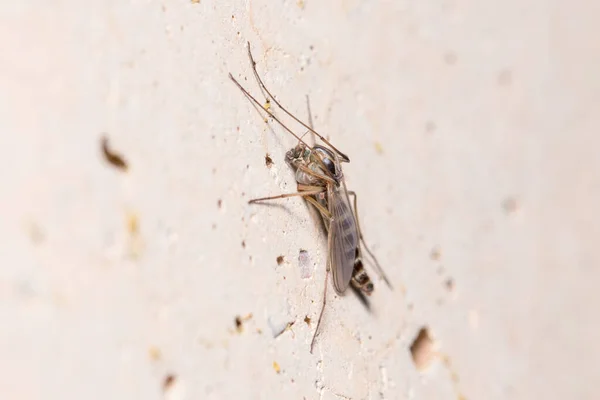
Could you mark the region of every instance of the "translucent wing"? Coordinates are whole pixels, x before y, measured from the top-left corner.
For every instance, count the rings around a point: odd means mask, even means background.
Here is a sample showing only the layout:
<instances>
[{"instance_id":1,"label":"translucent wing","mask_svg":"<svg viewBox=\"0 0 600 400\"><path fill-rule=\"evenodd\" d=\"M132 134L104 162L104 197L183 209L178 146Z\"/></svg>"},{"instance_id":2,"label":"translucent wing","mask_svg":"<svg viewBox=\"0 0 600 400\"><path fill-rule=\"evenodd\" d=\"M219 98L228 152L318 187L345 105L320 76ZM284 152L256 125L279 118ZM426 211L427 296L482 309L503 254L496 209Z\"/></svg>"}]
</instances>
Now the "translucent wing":
<instances>
[{"instance_id":1,"label":"translucent wing","mask_svg":"<svg viewBox=\"0 0 600 400\"><path fill-rule=\"evenodd\" d=\"M329 210L334 220L330 225L331 242L330 253L330 264L333 275L333 281L335 289L339 293L344 292L348 286L352 276L359 238L355 221L347 196L333 188L328 191L328 202Z\"/></svg>"}]
</instances>

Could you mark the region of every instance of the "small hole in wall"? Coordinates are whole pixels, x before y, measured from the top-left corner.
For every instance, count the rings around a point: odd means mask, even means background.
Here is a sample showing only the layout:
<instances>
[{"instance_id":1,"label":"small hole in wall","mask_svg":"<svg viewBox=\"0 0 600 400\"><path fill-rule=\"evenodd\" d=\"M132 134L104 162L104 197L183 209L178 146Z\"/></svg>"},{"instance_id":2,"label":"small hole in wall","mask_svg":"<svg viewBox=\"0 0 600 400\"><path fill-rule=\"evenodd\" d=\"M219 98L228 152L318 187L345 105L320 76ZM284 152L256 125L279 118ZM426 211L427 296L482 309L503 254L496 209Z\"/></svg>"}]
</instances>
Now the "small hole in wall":
<instances>
[{"instance_id":1,"label":"small hole in wall","mask_svg":"<svg viewBox=\"0 0 600 400\"><path fill-rule=\"evenodd\" d=\"M448 291L451 292L454 290L454 285L455 287L454 280L452 278L448 278L445 282L445 286Z\"/></svg>"},{"instance_id":2,"label":"small hole in wall","mask_svg":"<svg viewBox=\"0 0 600 400\"><path fill-rule=\"evenodd\" d=\"M128 164L123 156L111 149L109 145L109 141L107 136L102 136L101 141L101 148L104 158L109 164L118 169L125 172L128 168Z\"/></svg>"},{"instance_id":3,"label":"small hole in wall","mask_svg":"<svg viewBox=\"0 0 600 400\"><path fill-rule=\"evenodd\" d=\"M431 121L427 121L425 125L425 129L426 133L431 134L435 132L437 128L435 122Z\"/></svg>"},{"instance_id":4,"label":"small hole in wall","mask_svg":"<svg viewBox=\"0 0 600 400\"><path fill-rule=\"evenodd\" d=\"M267 153L266 152L265 159L265 165L269 168L273 165L273 161L269 154Z\"/></svg>"},{"instance_id":5,"label":"small hole in wall","mask_svg":"<svg viewBox=\"0 0 600 400\"><path fill-rule=\"evenodd\" d=\"M434 246L430 252L430 259L434 261L439 261L441 258L441 251L439 247L438 246Z\"/></svg>"},{"instance_id":6,"label":"small hole in wall","mask_svg":"<svg viewBox=\"0 0 600 400\"><path fill-rule=\"evenodd\" d=\"M253 315L254 314L250 313L249 314L243 317L236 315L236 316L234 320L235 326L237 333L242 333L243 329L243 324L251 319L252 319Z\"/></svg>"},{"instance_id":7,"label":"small hole in wall","mask_svg":"<svg viewBox=\"0 0 600 400\"><path fill-rule=\"evenodd\" d=\"M413 361L418 371L423 371L429 367L435 356L434 344L427 327L422 327L419 331L410 347L410 349Z\"/></svg>"},{"instance_id":8,"label":"small hole in wall","mask_svg":"<svg viewBox=\"0 0 600 400\"><path fill-rule=\"evenodd\" d=\"M505 213L507 214L511 214L518 210L518 203L516 199L512 197L506 197L502 202L502 207Z\"/></svg>"},{"instance_id":9,"label":"small hole in wall","mask_svg":"<svg viewBox=\"0 0 600 400\"><path fill-rule=\"evenodd\" d=\"M168 390L174 385L176 378L173 374L169 374L165 376L163 383L163 388L166 392Z\"/></svg>"}]
</instances>

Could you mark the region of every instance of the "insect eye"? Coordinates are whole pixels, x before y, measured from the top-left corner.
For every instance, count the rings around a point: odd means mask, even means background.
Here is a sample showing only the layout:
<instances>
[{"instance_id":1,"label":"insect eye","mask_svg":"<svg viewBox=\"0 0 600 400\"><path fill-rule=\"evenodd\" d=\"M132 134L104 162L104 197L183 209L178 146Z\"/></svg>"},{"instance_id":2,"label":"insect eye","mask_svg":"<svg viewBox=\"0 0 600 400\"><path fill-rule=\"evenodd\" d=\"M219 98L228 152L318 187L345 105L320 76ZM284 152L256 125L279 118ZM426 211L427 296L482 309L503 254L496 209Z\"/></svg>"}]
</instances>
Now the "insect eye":
<instances>
[{"instance_id":1,"label":"insect eye","mask_svg":"<svg viewBox=\"0 0 600 400\"><path fill-rule=\"evenodd\" d=\"M336 175L336 171L335 164L330 158L323 158L323 162L325 166L329 171L332 175Z\"/></svg>"},{"instance_id":2,"label":"insect eye","mask_svg":"<svg viewBox=\"0 0 600 400\"><path fill-rule=\"evenodd\" d=\"M315 148L315 152L319 154L322 162L325 167L333 176L337 176L337 165L336 158L332 151L324 147L316 145Z\"/></svg>"}]
</instances>

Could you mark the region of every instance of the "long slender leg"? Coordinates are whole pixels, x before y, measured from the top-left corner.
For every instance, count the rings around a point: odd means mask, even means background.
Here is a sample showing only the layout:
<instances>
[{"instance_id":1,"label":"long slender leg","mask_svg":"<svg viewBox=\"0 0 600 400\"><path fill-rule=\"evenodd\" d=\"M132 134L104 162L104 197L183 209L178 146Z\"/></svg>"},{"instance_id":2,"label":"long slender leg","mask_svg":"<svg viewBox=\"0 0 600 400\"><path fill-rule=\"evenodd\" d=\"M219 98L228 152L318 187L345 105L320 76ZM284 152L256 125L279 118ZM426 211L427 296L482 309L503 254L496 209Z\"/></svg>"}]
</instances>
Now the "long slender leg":
<instances>
[{"instance_id":1,"label":"long slender leg","mask_svg":"<svg viewBox=\"0 0 600 400\"><path fill-rule=\"evenodd\" d=\"M309 96L307 94L306 96L306 100L308 119L308 124L310 128L310 129L314 130L314 127L312 115L310 104ZM313 147L316 143L316 136L309 130L307 130L303 136L308 133L310 132L312 135L312 141Z\"/></svg>"},{"instance_id":2,"label":"long slender leg","mask_svg":"<svg viewBox=\"0 0 600 400\"><path fill-rule=\"evenodd\" d=\"M329 259L330 247L331 239L328 233L328 255L326 267L326 272L324 284L323 301L321 309L319 315L316 328L311 341L310 349L310 353L313 353L314 344L320 327L321 321L323 316L326 303L327 290L328 284L327 285L330 269L330 263ZM326 221L330 221L326 224L328 231L331 224L332 217L330 212L326 209L313 198L311 197L305 197L305 199L314 206L321 214Z\"/></svg>"},{"instance_id":3,"label":"long slender leg","mask_svg":"<svg viewBox=\"0 0 600 400\"><path fill-rule=\"evenodd\" d=\"M313 198L311 197L305 197L304 199L310 203L321 213L322 217L331 223L331 219L332 219L331 215L327 209L326 209ZM327 223L327 227L329 226Z\"/></svg>"},{"instance_id":4,"label":"long slender leg","mask_svg":"<svg viewBox=\"0 0 600 400\"><path fill-rule=\"evenodd\" d=\"M323 180L329 183L334 184L337 182L332 178L326 175L321 174L312 170L304 165L300 164L299 166L298 164L298 169L302 170L304 172L321 180Z\"/></svg>"},{"instance_id":5,"label":"long slender leg","mask_svg":"<svg viewBox=\"0 0 600 400\"><path fill-rule=\"evenodd\" d=\"M310 349L310 353L312 354L314 345L320 326L324 312L326 304L327 291L328 285L327 283L331 267L331 258L332 240L334 228L333 224L330 223L330 228L328 232L328 252L326 267L326 271L324 287L323 298L323 302L313 337L311 343Z\"/></svg>"},{"instance_id":6,"label":"long slender leg","mask_svg":"<svg viewBox=\"0 0 600 400\"><path fill-rule=\"evenodd\" d=\"M321 214L324 219L331 220L331 215L328 210L318 203L316 199L311 196L304 196L304 200L305 200L314 206ZM321 186L313 186L302 184L297 184L298 192L321 190L319 194L325 191L325 188Z\"/></svg>"},{"instance_id":7,"label":"long slender leg","mask_svg":"<svg viewBox=\"0 0 600 400\"><path fill-rule=\"evenodd\" d=\"M308 124L310 128L310 129L314 129L312 114L310 106L309 96L305 94L307 106ZM316 141L314 133L311 132L311 130L307 130L301 135L301 139L302 138L309 133L312 133L312 142L313 146L315 145Z\"/></svg>"},{"instance_id":8,"label":"long slender leg","mask_svg":"<svg viewBox=\"0 0 600 400\"><path fill-rule=\"evenodd\" d=\"M353 191L347 191L348 194L353 197L354 213L356 217L356 223L359 234L360 241L361 241L366 251L374 262L380 276L386 283L391 289L392 286L388 279L386 275L374 254L371 251L365 241L360 227L358 212L357 207L357 194Z\"/></svg>"},{"instance_id":9,"label":"long slender leg","mask_svg":"<svg viewBox=\"0 0 600 400\"><path fill-rule=\"evenodd\" d=\"M310 128L310 129L314 129L312 114L310 106L309 96L307 95L306 94L306 98L308 117L308 124Z\"/></svg>"},{"instance_id":10,"label":"long slender leg","mask_svg":"<svg viewBox=\"0 0 600 400\"><path fill-rule=\"evenodd\" d=\"M323 301L318 320L316 328L311 341L310 350L310 352L312 355L315 342L317 336L324 312L326 304L327 291L328 283L329 272L330 272L329 268L327 268L325 277L323 297Z\"/></svg>"},{"instance_id":11,"label":"long slender leg","mask_svg":"<svg viewBox=\"0 0 600 400\"><path fill-rule=\"evenodd\" d=\"M300 183L298 183L297 186L299 192L304 191L314 191L318 190L325 191L325 187L319 185L319 186L308 185Z\"/></svg>"},{"instance_id":12,"label":"long slender leg","mask_svg":"<svg viewBox=\"0 0 600 400\"><path fill-rule=\"evenodd\" d=\"M320 188L317 190L312 190L300 191L295 193L291 193L283 194L275 196L259 198L249 200L249 204L261 201L273 200L276 199L292 197L297 196L306 196L315 195L323 192L325 188Z\"/></svg>"}]
</instances>

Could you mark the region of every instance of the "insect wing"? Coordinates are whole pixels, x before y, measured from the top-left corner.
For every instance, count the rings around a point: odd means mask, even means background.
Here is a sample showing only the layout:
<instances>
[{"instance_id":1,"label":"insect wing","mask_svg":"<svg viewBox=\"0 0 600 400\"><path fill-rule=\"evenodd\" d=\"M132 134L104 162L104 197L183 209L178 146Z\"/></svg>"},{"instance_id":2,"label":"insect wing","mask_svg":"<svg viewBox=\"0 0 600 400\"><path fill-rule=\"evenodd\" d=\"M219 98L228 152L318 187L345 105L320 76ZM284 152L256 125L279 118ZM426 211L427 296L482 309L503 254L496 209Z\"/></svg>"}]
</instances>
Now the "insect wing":
<instances>
[{"instance_id":1,"label":"insect wing","mask_svg":"<svg viewBox=\"0 0 600 400\"><path fill-rule=\"evenodd\" d=\"M328 190L328 200L329 210L334 220L330 225L330 233L332 236L330 252L330 264L333 275L333 281L335 289L339 293L343 293L348 286L352 277L359 237L354 217L346 196L342 195L337 188L332 188Z\"/></svg>"}]
</instances>

